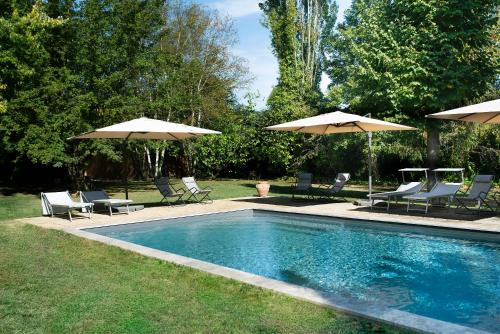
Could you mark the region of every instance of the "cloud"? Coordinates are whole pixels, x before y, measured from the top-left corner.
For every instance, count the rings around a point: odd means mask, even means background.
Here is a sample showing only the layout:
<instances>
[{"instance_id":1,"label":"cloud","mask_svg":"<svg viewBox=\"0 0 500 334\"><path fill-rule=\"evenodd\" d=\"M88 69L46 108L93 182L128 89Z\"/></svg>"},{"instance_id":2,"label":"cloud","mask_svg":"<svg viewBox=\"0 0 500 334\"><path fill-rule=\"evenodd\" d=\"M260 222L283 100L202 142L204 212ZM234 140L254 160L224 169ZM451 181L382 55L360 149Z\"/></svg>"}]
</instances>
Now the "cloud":
<instances>
[{"instance_id":1,"label":"cloud","mask_svg":"<svg viewBox=\"0 0 500 334\"><path fill-rule=\"evenodd\" d=\"M216 1L209 4L210 7L219 11L222 13L225 13L235 18L242 17L258 13L261 12L258 5L259 1L257 0L219 0L221 1Z\"/></svg>"}]
</instances>

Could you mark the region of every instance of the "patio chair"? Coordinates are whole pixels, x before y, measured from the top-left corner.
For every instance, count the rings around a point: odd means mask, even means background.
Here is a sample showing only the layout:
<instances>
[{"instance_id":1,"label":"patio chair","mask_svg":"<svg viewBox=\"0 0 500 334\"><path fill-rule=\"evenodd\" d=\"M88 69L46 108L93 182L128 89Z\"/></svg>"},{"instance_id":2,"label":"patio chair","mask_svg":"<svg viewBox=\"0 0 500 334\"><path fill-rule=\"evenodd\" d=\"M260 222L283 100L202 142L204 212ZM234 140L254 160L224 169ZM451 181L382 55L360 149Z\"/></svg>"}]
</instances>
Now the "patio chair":
<instances>
[{"instance_id":1,"label":"patio chair","mask_svg":"<svg viewBox=\"0 0 500 334\"><path fill-rule=\"evenodd\" d=\"M403 196L403 199L408 199L407 208L407 213L411 210L416 211L424 211L427 215L429 206L432 200L437 199L441 199L443 198L447 200L447 206L449 207L452 202L455 195L459 190L462 184L463 183L448 183L436 182L435 184L429 192L422 192L411 195ZM425 202L425 209L415 208L410 208L410 205L415 202Z\"/></svg>"},{"instance_id":2,"label":"patio chair","mask_svg":"<svg viewBox=\"0 0 500 334\"><path fill-rule=\"evenodd\" d=\"M109 213L111 217L113 214L113 209L122 206L126 206L126 213L128 214L130 213L129 204L133 202L132 200L122 199L115 199L110 197L105 190L100 190L96 191L80 191L80 198L82 203L94 203L94 211L96 211L96 208L100 206L104 208L104 209L109 208Z\"/></svg>"},{"instance_id":3,"label":"patio chair","mask_svg":"<svg viewBox=\"0 0 500 334\"><path fill-rule=\"evenodd\" d=\"M307 199L312 197L311 190L312 192L312 179L313 177L311 173L299 173L297 176L296 181L295 183L291 185L292 199L294 199L296 194L306 194Z\"/></svg>"},{"instance_id":4,"label":"patio chair","mask_svg":"<svg viewBox=\"0 0 500 334\"><path fill-rule=\"evenodd\" d=\"M339 197L347 201L344 197L338 195L343 189L345 185L350 179L350 173L338 173L335 180L332 184L325 184L321 185L316 189L315 193L319 198L326 199L332 199L336 197Z\"/></svg>"},{"instance_id":5,"label":"patio chair","mask_svg":"<svg viewBox=\"0 0 500 334\"><path fill-rule=\"evenodd\" d=\"M494 175L476 175L473 180L471 185L463 192L457 192L457 194L462 194L459 196L455 196L454 198L457 205L456 209L457 213L462 208L470 212L477 210L480 214L482 206L492 212L496 211L490 205L487 200L488 195L493 185ZM496 201L496 198L493 199Z\"/></svg>"},{"instance_id":6,"label":"patio chair","mask_svg":"<svg viewBox=\"0 0 500 334\"><path fill-rule=\"evenodd\" d=\"M51 216L63 214L68 214L71 222L72 220L71 210L81 209L82 211L87 208L88 212L88 217L90 220L93 209L93 203L86 203L74 202L71 196L67 190L63 192L53 192L41 193L41 199L42 211L43 215L51 215Z\"/></svg>"},{"instance_id":7,"label":"patio chair","mask_svg":"<svg viewBox=\"0 0 500 334\"><path fill-rule=\"evenodd\" d=\"M491 196L491 197L486 199L486 200L490 206L493 205L495 205L495 212L498 212L498 210L500 207L500 192L498 191Z\"/></svg>"},{"instance_id":8,"label":"patio chair","mask_svg":"<svg viewBox=\"0 0 500 334\"><path fill-rule=\"evenodd\" d=\"M210 194L212 190L209 186L204 188L199 187L194 177L183 177L182 180L183 183L190 194L186 201L189 201L192 197L196 202L201 203L206 200L209 202L213 202L209 195L211 195Z\"/></svg>"},{"instance_id":9,"label":"patio chair","mask_svg":"<svg viewBox=\"0 0 500 334\"><path fill-rule=\"evenodd\" d=\"M168 177L162 177L160 178L155 179L155 184L157 188L163 197L160 202L161 204L164 200L168 205L172 205L172 203L168 199L173 198L171 199L175 199L176 200L172 202L177 203L181 202L182 197L184 196L185 192L183 189L175 189L171 184Z\"/></svg>"},{"instance_id":10,"label":"patio chair","mask_svg":"<svg viewBox=\"0 0 500 334\"><path fill-rule=\"evenodd\" d=\"M412 195L420 192L424 186L425 182L403 182L395 191L383 192L367 195L371 201L370 208L374 208L374 203L377 199L386 201L387 205L385 210L389 211L391 198L392 199L396 200L396 206L398 202L398 198L402 198L403 196Z\"/></svg>"}]
</instances>

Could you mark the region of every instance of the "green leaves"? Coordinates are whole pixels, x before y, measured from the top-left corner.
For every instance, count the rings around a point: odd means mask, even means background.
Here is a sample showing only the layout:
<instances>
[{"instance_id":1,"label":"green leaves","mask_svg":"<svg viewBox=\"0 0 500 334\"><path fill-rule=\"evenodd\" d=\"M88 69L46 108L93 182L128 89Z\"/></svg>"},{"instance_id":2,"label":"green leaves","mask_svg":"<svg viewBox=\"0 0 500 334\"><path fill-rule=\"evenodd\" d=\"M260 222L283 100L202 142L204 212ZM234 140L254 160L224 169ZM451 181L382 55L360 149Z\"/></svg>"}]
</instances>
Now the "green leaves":
<instances>
[{"instance_id":1,"label":"green leaves","mask_svg":"<svg viewBox=\"0 0 500 334\"><path fill-rule=\"evenodd\" d=\"M495 23L491 15L494 11L495 1L480 1L476 0L460 1L452 0L444 1L405 1L391 2L372 0L370 1L355 1L352 10L347 14L346 23L339 26L339 34L331 42L331 48L338 51L332 54L332 62L329 72L335 84L348 86L345 91L345 102L360 110L367 110L375 106L375 112L401 112L410 113L419 118L429 112L453 107L484 93L495 80L495 74L498 70L498 63L493 54L495 47L490 35Z\"/></svg>"}]
</instances>

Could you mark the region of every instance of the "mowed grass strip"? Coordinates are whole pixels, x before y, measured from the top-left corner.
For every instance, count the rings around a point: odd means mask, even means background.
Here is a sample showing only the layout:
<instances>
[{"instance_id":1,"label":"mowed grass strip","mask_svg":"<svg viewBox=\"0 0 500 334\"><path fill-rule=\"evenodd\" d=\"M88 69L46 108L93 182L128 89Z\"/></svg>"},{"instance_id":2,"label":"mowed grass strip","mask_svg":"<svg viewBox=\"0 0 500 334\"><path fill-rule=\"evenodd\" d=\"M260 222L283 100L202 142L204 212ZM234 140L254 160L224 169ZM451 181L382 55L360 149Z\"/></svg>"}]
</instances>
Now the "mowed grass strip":
<instances>
[{"instance_id":1,"label":"mowed grass strip","mask_svg":"<svg viewBox=\"0 0 500 334\"><path fill-rule=\"evenodd\" d=\"M149 258L113 247L72 236L60 231L43 229L35 226L13 223L2 223L0 227L0 332L5 333L344 333L400 333L399 329L338 313L332 310L268 291L184 267Z\"/></svg>"}]
</instances>

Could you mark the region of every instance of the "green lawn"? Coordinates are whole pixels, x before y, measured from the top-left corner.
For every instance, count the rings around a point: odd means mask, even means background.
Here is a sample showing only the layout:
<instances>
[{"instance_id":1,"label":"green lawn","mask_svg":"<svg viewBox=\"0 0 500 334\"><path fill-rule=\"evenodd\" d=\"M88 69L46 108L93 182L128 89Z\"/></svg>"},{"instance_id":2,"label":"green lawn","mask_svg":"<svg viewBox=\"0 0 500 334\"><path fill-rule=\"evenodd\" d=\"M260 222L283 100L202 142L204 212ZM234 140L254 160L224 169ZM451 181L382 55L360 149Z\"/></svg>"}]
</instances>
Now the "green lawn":
<instances>
[{"instance_id":1,"label":"green lawn","mask_svg":"<svg viewBox=\"0 0 500 334\"><path fill-rule=\"evenodd\" d=\"M209 274L142 256L113 247L72 236L59 231L45 229L18 223L1 223L0 231L0 333L217 333L400 333L401 331L390 326L367 321L341 314L329 309Z\"/></svg>"},{"instance_id":2,"label":"green lawn","mask_svg":"<svg viewBox=\"0 0 500 334\"><path fill-rule=\"evenodd\" d=\"M0 188L0 221L19 218L41 216L40 197L39 189L32 189L21 191L14 189ZM217 180L213 181L199 181L200 186L209 186L213 188L212 197L216 199L230 198L252 196L256 195L256 191L255 187L256 181L248 180ZM136 181L130 183L129 190L130 188L129 196L135 203L150 206L166 205L159 203L162 197L152 182ZM118 182L111 182L109 183L101 183L95 185L96 189L105 189L113 196L119 198L124 198L124 190L123 185ZM291 196L290 189L291 182L279 181L270 181L271 185L270 195ZM343 194L348 198L366 198L366 187L362 186L357 187L351 185ZM174 185L178 187L182 187L182 183L178 180L174 180ZM54 191L60 191L65 189L48 189Z\"/></svg>"}]
</instances>

